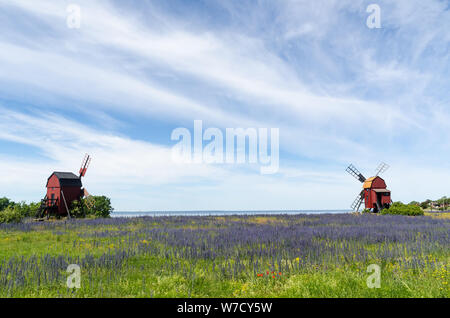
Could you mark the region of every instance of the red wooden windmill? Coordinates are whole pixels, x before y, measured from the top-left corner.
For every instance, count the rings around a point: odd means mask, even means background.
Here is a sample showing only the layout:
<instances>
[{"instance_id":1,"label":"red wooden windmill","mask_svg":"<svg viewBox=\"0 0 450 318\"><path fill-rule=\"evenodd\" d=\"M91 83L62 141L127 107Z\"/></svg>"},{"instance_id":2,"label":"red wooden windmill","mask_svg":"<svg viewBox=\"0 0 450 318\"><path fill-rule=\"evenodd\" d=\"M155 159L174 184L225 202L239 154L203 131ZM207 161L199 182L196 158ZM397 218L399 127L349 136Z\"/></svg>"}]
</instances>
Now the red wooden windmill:
<instances>
[{"instance_id":1,"label":"red wooden windmill","mask_svg":"<svg viewBox=\"0 0 450 318\"><path fill-rule=\"evenodd\" d=\"M53 172L47 180L47 193L45 197L41 202L40 210L38 210L37 217L42 218L45 216L50 217L50 215L63 216L68 216L70 219L70 214L69 210L71 205L75 200L79 200L84 197L89 197L89 193L83 187L81 179L85 176L91 161L91 158L87 153L83 160L78 176L70 172ZM91 202L88 199L87 202Z\"/></svg>"},{"instance_id":2,"label":"red wooden windmill","mask_svg":"<svg viewBox=\"0 0 450 318\"><path fill-rule=\"evenodd\" d=\"M358 212L362 202L365 202L365 208L371 210L376 213L384 209L389 207L391 203L391 191L387 189L385 181L379 175L387 170L389 167L386 163L381 163L376 170L376 175L367 179L351 164L346 170L346 171L353 176L363 184L363 189L354 201L351 206L352 210Z\"/></svg>"}]
</instances>

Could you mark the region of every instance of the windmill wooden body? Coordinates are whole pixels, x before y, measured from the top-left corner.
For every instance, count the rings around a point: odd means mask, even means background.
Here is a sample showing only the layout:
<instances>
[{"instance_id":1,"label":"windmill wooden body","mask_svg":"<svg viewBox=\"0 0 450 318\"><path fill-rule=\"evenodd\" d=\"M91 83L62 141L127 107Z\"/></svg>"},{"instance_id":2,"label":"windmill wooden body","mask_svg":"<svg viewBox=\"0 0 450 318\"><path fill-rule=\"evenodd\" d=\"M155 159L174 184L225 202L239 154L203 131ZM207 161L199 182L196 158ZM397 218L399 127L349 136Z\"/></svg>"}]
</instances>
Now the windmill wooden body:
<instances>
[{"instance_id":1,"label":"windmill wooden body","mask_svg":"<svg viewBox=\"0 0 450 318\"><path fill-rule=\"evenodd\" d=\"M91 162L91 157L86 154L83 160L78 176L71 172L53 172L48 179L46 184L47 192L45 198L41 201L41 205L36 216L41 219L45 216L50 217L51 215L60 216L68 216L70 219L70 208L72 203L76 200L80 200L81 198L89 196L88 192L83 187L81 179L84 177Z\"/></svg>"},{"instance_id":2,"label":"windmill wooden body","mask_svg":"<svg viewBox=\"0 0 450 318\"><path fill-rule=\"evenodd\" d=\"M386 182L379 175L387 170L389 167L386 163L381 163L376 170L376 175L372 177L366 179L358 170L355 166L351 164L346 170L350 174L363 184L363 189L360 193L356 198L351 206L352 210L358 211L363 202L365 203L365 208L370 210L374 212L380 212L382 209L389 208L392 202L391 197L391 191L387 189Z\"/></svg>"}]
</instances>

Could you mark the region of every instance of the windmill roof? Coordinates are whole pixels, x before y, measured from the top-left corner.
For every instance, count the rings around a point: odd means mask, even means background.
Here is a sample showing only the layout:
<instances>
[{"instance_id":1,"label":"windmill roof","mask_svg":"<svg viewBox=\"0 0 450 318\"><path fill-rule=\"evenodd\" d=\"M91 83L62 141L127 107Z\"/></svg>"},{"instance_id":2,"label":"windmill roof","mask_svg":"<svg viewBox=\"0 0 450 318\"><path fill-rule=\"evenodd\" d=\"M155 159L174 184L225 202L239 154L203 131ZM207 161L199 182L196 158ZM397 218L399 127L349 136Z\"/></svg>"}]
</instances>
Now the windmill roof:
<instances>
[{"instance_id":1,"label":"windmill roof","mask_svg":"<svg viewBox=\"0 0 450 318\"><path fill-rule=\"evenodd\" d=\"M60 179L79 179L79 177L73 173L71 172L54 172L55 175Z\"/></svg>"},{"instance_id":2,"label":"windmill roof","mask_svg":"<svg viewBox=\"0 0 450 318\"><path fill-rule=\"evenodd\" d=\"M382 183L384 186L383 188L385 188L385 185L384 179L383 179L379 176L376 176L366 179L364 183L363 184L363 188L366 189L373 188L374 184L374 182L378 179L382 181ZM380 182L379 181L378 184L378 188L380 184Z\"/></svg>"},{"instance_id":3,"label":"windmill roof","mask_svg":"<svg viewBox=\"0 0 450 318\"><path fill-rule=\"evenodd\" d=\"M61 187L65 186L66 187L82 187L82 183L80 177L70 172L54 172L49 178L49 179L54 175L58 178ZM48 181L47 184L48 186Z\"/></svg>"},{"instance_id":4,"label":"windmill roof","mask_svg":"<svg viewBox=\"0 0 450 318\"><path fill-rule=\"evenodd\" d=\"M375 179L378 178L377 176L375 177L371 177L365 180L364 185L363 183L363 188L367 189L372 187L372 184Z\"/></svg>"}]
</instances>

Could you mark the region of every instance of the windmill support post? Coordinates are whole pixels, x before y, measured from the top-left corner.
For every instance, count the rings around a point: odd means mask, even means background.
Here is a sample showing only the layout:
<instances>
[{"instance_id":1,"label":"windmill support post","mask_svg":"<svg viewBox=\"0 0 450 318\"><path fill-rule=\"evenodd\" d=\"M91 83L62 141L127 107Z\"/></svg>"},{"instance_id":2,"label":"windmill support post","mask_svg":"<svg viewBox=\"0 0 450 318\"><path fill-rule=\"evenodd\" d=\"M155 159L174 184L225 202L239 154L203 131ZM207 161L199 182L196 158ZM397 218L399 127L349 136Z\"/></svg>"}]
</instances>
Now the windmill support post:
<instances>
[{"instance_id":1,"label":"windmill support post","mask_svg":"<svg viewBox=\"0 0 450 318\"><path fill-rule=\"evenodd\" d=\"M69 219L71 218L69 210L67 204L64 194L63 190L61 189L62 196L64 201L65 206Z\"/></svg>"}]
</instances>

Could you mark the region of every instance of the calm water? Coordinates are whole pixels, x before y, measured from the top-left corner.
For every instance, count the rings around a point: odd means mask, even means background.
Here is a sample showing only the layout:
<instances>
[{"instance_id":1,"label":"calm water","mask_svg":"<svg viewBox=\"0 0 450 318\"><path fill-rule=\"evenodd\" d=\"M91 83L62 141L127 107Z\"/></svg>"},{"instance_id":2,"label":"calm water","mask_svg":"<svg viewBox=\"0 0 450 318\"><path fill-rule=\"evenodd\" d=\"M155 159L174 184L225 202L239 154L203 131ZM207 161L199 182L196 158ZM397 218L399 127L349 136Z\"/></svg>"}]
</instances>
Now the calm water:
<instances>
[{"instance_id":1,"label":"calm water","mask_svg":"<svg viewBox=\"0 0 450 318\"><path fill-rule=\"evenodd\" d=\"M124 212L118 211L111 214L112 217L130 217L153 216L215 216L238 215L279 215L286 214L290 215L301 214L328 214L347 213L351 211L347 210L288 210L279 210L275 211L269 210L264 211L166 211L132 212Z\"/></svg>"}]
</instances>

